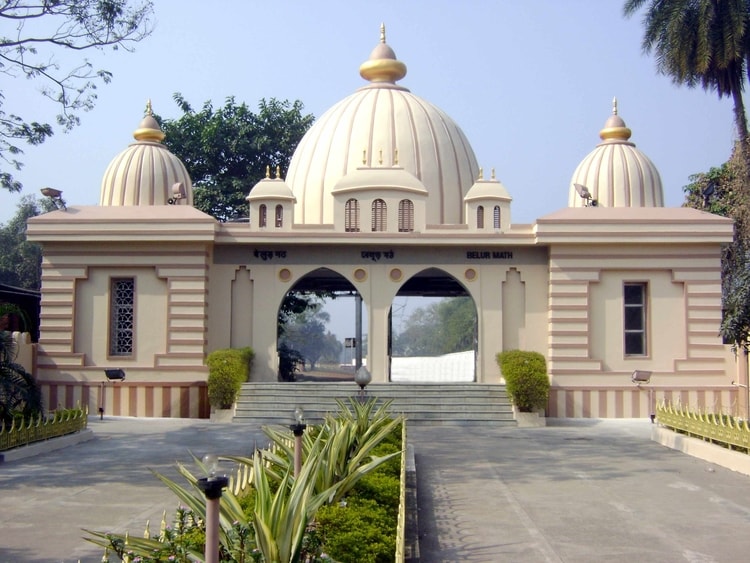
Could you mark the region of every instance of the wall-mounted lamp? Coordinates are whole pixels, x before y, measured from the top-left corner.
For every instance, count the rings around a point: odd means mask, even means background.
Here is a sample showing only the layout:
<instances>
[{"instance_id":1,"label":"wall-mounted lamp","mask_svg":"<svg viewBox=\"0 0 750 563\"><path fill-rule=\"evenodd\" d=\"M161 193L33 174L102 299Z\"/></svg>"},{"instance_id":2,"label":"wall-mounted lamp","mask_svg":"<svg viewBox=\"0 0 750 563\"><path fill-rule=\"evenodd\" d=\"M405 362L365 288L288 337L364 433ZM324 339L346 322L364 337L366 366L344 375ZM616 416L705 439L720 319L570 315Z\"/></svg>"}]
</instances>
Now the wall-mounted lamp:
<instances>
[{"instance_id":1,"label":"wall-mounted lamp","mask_svg":"<svg viewBox=\"0 0 750 563\"><path fill-rule=\"evenodd\" d=\"M184 184L182 182L178 182L172 185L172 196L167 202L171 205L179 204L180 200L187 198L187 196Z\"/></svg>"},{"instance_id":2,"label":"wall-mounted lamp","mask_svg":"<svg viewBox=\"0 0 750 563\"><path fill-rule=\"evenodd\" d=\"M66 210L66 205L62 197L62 191L54 188L49 187L45 187L40 190L42 194L46 197L50 198L57 209Z\"/></svg>"},{"instance_id":3,"label":"wall-mounted lamp","mask_svg":"<svg viewBox=\"0 0 750 563\"><path fill-rule=\"evenodd\" d=\"M598 201L592 197L592 195L586 186L581 185L576 183L574 186L578 194L584 201L584 206L587 207L591 206L594 207L598 206Z\"/></svg>"},{"instance_id":4,"label":"wall-mounted lamp","mask_svg":"<svg viewBox=\"0 0 750 563\"><path fill-rule=\"evenodd\" d=\"M652 373L651 371L643 370L634 370L631 376L631 381L637 385L640 390L641 385L649 383ZM653 398L653 389L649 387L649 398L650 418L652 425L655 421L655 412Z\"/></svg>"},{"instance_id":5,"label":"wall-mounted lamp","mask_svg":"<svg viewBox=\"0 0 750 563\"><path fill-rule=\"evenodd\" d=\"M115 383L119 381L123 381L125 378L125 373L123 369L119 368L115 368L113 369L105 369L104 372L107 380ZM100 404L99 408L100 420L103 420L104 408L104 397L105 391L104 382L102 382L100 388Z\"/></svg>"}]
</instances>

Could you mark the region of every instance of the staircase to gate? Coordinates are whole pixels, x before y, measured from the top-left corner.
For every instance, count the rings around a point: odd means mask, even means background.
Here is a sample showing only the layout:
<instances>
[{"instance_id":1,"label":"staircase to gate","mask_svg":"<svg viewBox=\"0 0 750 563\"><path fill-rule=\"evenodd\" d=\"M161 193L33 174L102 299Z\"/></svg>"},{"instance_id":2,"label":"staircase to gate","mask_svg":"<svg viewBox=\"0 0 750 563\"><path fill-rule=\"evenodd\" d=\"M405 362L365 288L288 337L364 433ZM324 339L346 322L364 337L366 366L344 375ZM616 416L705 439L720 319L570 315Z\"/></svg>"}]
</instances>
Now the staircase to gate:
<instances>
[{"instance_id":1,"label":"staircase to gate","mask_svg":"<svg viewBox=\"0 0 750 563\"><path fill-rule=\"evenodd\" d=\"M385 383L367 385L367 397L375 397L380 401L393 400L390 409L393 414L404 414L412 425L473 425L516 426L512 410L504 385L494 384ZM306 422L314 424L321 421L325 413L337 411L336 400L357 396L358 388L353 382L338 383L328 382L291 382L287 383L243 383L233 419L234 423L275 424L291 424L295 407L300 406L304 409Z\"/></svg>"}]
</instances>

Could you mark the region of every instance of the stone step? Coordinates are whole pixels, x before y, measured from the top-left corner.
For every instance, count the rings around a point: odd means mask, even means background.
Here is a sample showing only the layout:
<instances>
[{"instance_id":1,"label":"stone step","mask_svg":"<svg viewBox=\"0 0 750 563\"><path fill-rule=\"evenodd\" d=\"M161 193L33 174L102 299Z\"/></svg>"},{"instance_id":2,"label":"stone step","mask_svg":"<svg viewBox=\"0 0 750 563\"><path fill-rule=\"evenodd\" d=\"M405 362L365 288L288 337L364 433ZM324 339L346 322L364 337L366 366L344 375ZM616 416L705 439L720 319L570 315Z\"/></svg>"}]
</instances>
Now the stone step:
<instances>
[{"instance_id":1,"label":"stone step","mask_svg":"<svg viewBox=\"0 0 750 563\"><path fill-rule=\"evenodd\" d=\"M466 425L473 424L516 425L511 406L503 385L473 384L412 384L401 383L397 384L372 384L367 387L366 397L377 397L379 402L391 400L390 411L396 414L404 414L413 425ZM240 423L271 424L289 425L296 406L304 408L306 420L310 423L320 422L325 414L338 410L336 399L346 402L353 397L358 397L359 388L351 382L335 383L306 382L272 383L244 383L237 403L233 421Z\"/></svg>"}]
</instances>

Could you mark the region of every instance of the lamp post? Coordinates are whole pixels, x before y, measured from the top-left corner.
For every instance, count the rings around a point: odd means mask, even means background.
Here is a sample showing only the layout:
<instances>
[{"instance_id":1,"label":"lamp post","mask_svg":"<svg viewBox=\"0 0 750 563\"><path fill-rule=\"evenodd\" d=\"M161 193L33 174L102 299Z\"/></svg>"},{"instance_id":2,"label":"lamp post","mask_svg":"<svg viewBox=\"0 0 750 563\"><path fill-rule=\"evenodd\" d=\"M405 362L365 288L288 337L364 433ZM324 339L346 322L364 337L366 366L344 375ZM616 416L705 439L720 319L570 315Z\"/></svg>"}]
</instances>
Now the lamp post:
<instances>
[{"instance_id":1,"label":"lamp post","mask_svg":"<svg viewBox=\"0 0 750 563\"><path fill-rule=\"evenodd\" d=\"M199 478L197 484L206 497L206 536L204 556L205 558L205 563L219 563L219 513L220 501L223 490L228 484L228 477L222 475L217 477L216 473L218 466L218 456L210 454L203 457L203 462L209 477Z\"/></svg>"},{"instance_id":2,"label":"lamp post","mask_svg":"<svg viewBox=\"0 0 750 563\"><path fill-rule=\"evenodd\" d=\"M294 476L297 477L301 471L302 459L302 437L306 428L306 424L304 422L304 412L301 406L297 406L294 411L294 423L290 425L290 429L291 429L295 438L294 455Z\"/></svg>"},{"instance_id":3,"label":"lamp post","mask_svg":"<svg viewBox=\"0 0 750 563\"><path fill-rule=\"evenodd\" d=\"M356 370L354 379L356 384L361 388L358 395L360 403L364 403L366 397L366 393L365 389L367 385L371 382L372 378L370 373L365 366L361 366Z\"/></svg>"},{"instance_id":4,"label":"lamp post","mask_svg":"<svg viewBox=\"0 0 750 563\"><path fill-rule=\"evenodd\" d=\"M649 384L652 373L651 371L641 370L635 370L631 377L631 381L636 384L640 390L642 384ZM652 425L655 420L655 410L653 402L653 389L649 387L649 400L650 418Z\"/></svg>"}]
</instances>

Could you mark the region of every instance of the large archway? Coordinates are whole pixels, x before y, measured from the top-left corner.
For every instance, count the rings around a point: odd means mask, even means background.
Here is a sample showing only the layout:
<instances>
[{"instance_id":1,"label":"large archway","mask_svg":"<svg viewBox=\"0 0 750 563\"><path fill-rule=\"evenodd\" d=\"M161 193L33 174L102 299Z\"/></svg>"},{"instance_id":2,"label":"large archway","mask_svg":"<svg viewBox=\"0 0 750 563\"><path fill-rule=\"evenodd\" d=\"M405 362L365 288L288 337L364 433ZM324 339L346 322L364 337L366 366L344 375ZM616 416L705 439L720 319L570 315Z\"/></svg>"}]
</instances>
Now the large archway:
<instances>
[{"instance_id":1,"label":"large archway","mask_svg":"<svg viewBox=\"0 0 750 563\"><path fill-rule=\"evenodd\" d=\"M391 305L389 320L389 350L390 382L442 382L455 383L476 381L476 365L478 334L478 318L476 305L464 286L451 275L438 268L428 268L413 276L402 285Z\"/></svg>"},{"instance_id":2,"label":"large archway","mask_svg":"<svg viewBox=\"0 0 750 563\"><path fill-rule=\"evenodd\" d=\"M352 284L342 275L328 268L317 268L299 279L286 294L279 307L277 331L277 350L279 354L278 380L283 381L307 380L322 381L351 380L357 367L361 366L367 350L367 335L361 327L367 326L367 314L360 295Z\"/></svg>"}]
</instances>

